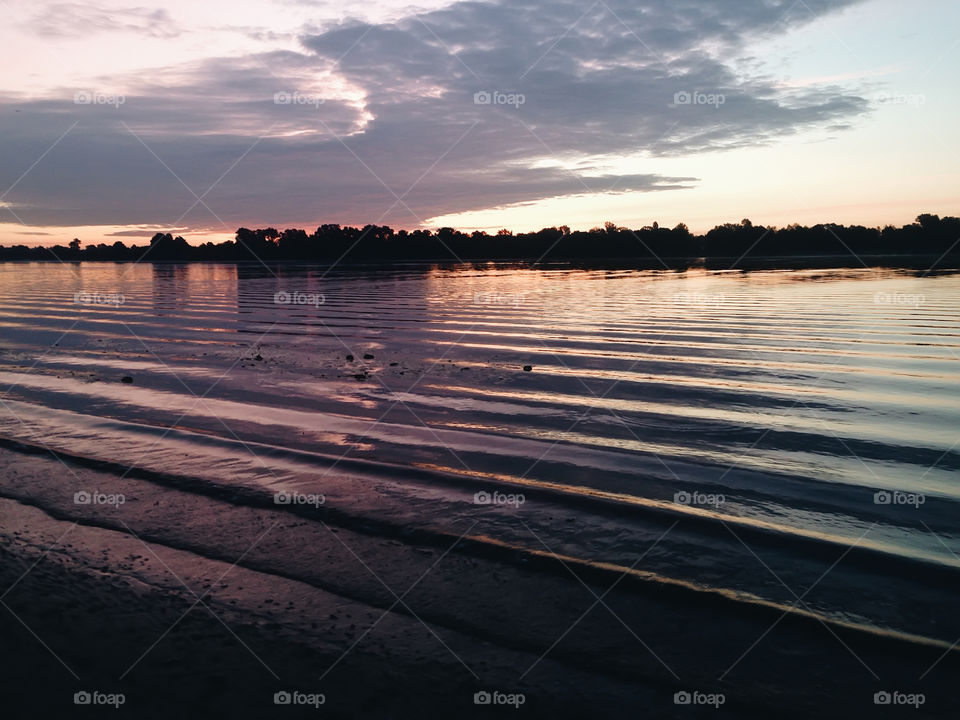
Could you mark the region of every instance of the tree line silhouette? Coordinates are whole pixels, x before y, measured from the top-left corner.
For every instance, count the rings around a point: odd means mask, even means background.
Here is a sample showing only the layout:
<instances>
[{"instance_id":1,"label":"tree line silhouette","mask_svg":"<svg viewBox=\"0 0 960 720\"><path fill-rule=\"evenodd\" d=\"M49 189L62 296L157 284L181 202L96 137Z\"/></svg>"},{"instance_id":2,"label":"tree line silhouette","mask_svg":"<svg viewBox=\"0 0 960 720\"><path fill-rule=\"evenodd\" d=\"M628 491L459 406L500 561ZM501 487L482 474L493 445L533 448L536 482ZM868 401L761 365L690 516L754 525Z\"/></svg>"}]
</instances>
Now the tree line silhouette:
<instances>
[{"instance_id":1,"label":"tree line silhouette","mask_svg":"<svg viewBox=\"0 0 960 720\"><path fill-rule=\"evenodd\" d=\"M534 232L516 234L504 229L492 235L478 230L469 234L447 227L436 230L395 230L387 226L369 225L361 228L324 223L311 234L301 229L239 228L233 241L192 245L182 237L158 231L147 245L104 244L81 246L80 240L52 247L0 246L0 260L121 261L300 261L305 262L482 261L616 260L656 266L662 261L680 266L702 258L709 262L815 257L904 256L909 257L959 255L960 218L921 214L913 224L875 228L826 224L778 228L752 224L749 220L720 225L704 234L694 234L682 223L671 229L653 225L631 230L609 222L588 231L571 231L568 226L550 227Z\"/></svg>"}]
</instances>

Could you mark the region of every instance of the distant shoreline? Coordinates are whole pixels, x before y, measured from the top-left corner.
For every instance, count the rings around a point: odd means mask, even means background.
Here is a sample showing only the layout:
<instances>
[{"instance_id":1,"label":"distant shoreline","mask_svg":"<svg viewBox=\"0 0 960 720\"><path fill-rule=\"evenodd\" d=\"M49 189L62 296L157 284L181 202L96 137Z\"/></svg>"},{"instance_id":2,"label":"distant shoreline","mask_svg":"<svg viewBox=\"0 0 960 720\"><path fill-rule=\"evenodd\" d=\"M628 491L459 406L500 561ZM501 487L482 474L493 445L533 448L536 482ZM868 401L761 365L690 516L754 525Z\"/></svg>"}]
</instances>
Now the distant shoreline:
<instances>
[{"instance_id":1,"label":"distant shoreline","mask_svg":"<svg viewBox=\"0 0 960 720\"><path fill-rule=\"evenodd\" d=\"M375 225L357 227L323 224L309 235L304 229L238 228L234 240L194 245L172 233L157 232L147 245L128 246L121 242L82 245L79 239L54 247L0 246L0 261L235 262L328 264L467 263L510 263L540 265L551 263L615 263L631 267L676 269L690 266L711 268L764 267L772 268L869 266L865 258L880 266L910 267L960 261L960 218L923 213L912 224L896 227L872 228L825 223L810 227L795 225L780 228L755 225L748 219L720 225L701 235L693 234L683 222L670 229L654 224L633 230L609 222L588 231L572 231L566 224L517 235L505 228L493 235L478 231L468 234L450 227L410 231Z\"/></svg>"},{"instance_id":2,"label":"distant shoreline","mask_svg":"<svg viewBox=\"0 0 960 720\"><path fill-rule=\"evenodd\" d=\"M185 259L100 260L38 259L0 259L0 264L114 264L119 265L145 263L162 266L191 265L229 265L263 267L328 267L386 269L405 267L429 267L495 266L516 269L621 269L679 271L690 269L755 271L761 270L846 269L892 269L921 270L936 273L960 271L960 249L954 253L939 256L932 254L902 255L800 255L739 258L731 256L703 258L662 257L658 259L622 257L566 258L555 257L548 260L487 258L456 260L439 257L432 258L344 260L340 262L295 259L247 260Z\"/></svg>"}]
</instances>

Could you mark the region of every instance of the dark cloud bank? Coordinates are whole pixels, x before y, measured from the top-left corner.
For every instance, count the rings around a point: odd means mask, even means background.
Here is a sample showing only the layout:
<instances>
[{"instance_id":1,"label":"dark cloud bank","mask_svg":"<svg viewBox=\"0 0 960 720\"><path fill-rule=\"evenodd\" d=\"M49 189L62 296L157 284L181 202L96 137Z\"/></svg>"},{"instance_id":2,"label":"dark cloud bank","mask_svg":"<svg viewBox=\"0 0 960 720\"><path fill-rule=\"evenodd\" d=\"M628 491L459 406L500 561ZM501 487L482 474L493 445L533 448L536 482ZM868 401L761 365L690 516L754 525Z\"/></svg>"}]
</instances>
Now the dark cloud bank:
<instances>
[{"instance_id":1,"label":"dark cloud bank","mask_svg":"<svg viewBox=\"0 0 960 720\"><path fill-rule=\"evenodd\" d=\"M24 223L32 225L128 224L180 225L232 230L243 224L387 223L410 228L435 215L591 192L653 191L695 186L696 177L665 177L652 172L616 175L603 170L602 160L643 153L655 158L768 143L811 128L844 128L869 109L865 99L835 87L782 88L772 78L739 75L733 61L749 56L751 44L854 3L833 1L670 2L511 2L464 2L388 25L348 23L300 39L302 50L216 59L135 77L104 78L92 88L67 88L55 97L4 97L0 103L0 186L7 188L66 132L62 139L3 199ZM344 80L350 96L318 80L328 68ZM578 163L576 173L550 166L545 160ZM47 33L64 31L47 25L39 29Z\"/></svg>"}]
</instances>

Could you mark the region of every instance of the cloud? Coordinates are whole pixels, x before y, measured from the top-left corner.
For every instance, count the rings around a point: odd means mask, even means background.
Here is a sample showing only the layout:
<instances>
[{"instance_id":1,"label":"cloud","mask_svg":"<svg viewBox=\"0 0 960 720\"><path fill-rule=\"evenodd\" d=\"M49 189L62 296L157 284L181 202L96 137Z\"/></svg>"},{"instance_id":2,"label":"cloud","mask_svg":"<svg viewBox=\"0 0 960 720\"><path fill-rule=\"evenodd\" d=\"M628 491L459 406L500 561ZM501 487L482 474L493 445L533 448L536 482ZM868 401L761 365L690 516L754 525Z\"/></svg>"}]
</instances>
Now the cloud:
<instances>
[{"instance_id":1,"label":"cloud","mask_svg":"<svg viewBox=\"0 0 960 720\"><path fill-rule=\"evenodd\" d=\"M177 37L181 31L164 9L139 7L117 8L106 8L90 4L72 3L52 3L45 6L33 16L29 24L31 30L43 36L56 37L85 37L97 34L116 32L131 32L161 38Z\"/></svg>"},{"instance_id":2,"label":"cloud","mask_svg":"<svg viewBox=\"0 0 960 720\"><path fill-rule=\"evenodd\" d=\"M754 41L811 21L854 0L705 2L656 0L597 2L504 0L495 2L466 2L384 24L345 22L301 38L301 51L279 51L163 68L146 79L119 76L99 82L103 97L123 94L124 103L73 104L73 88L43 99L5 98L23 112L0 114L0 184L9 185L75 121L76 125L8 197L18 215L30 224L188 224L227 230L243 224L389 223L413 227L434 216L549 198L605 192L658 191L694 186L696 177L668 177L641 169L659 158L766 144L813 129L832 131L849 126L870 106L862 96L824 83L788 88L774 78L743 75L737 60L747 55ZM638 171L613 175L604 165L623 157L639 157ZM581 164L576 174L554 167L559 162ZM111 16L123 28L132 16Z\"/></svg>"},{"instance_id":3,"label":"cloud","mask_svg":"<svg viewBox=\"0 0 960 720\"><path fill-rule=\"evenodd\" d=\"M154 229L145 229L127 230L110 232L106 233L106 237L130 237L134 238L151 237L156 234L157 231L155 227Z\"/></svg>"}]
</instances>

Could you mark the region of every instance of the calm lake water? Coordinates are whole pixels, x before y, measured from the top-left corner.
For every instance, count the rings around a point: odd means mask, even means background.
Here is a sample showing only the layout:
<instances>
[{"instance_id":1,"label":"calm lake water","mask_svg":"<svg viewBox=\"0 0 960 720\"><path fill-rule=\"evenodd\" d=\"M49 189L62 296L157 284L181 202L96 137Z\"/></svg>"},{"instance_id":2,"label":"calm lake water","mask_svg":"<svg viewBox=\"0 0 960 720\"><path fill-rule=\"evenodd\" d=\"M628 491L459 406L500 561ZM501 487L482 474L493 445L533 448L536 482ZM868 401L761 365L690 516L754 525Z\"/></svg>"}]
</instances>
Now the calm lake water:
<instances>
[{"instance_id":1,"label":"calm lake water","mask_svg":"<svg viewBox=\"0 0 960 720\"><path fill-rule=\"evenodd\" d=\"M960 630L948 588L960 571L960 276L886 270L673 272L456 266L337 270L223 265L0 264L0 435L76 456L146 469L186 482L238 485L302 502L322 495L327 508L409 527L450 531L476 521L473 537L529 553L553 552L616 573L629 569L658 582L692 585L752 603L773 602L852 623L953 643ZM638 563L638 549L659 541Z\"/></svg>"}]
</instances>

